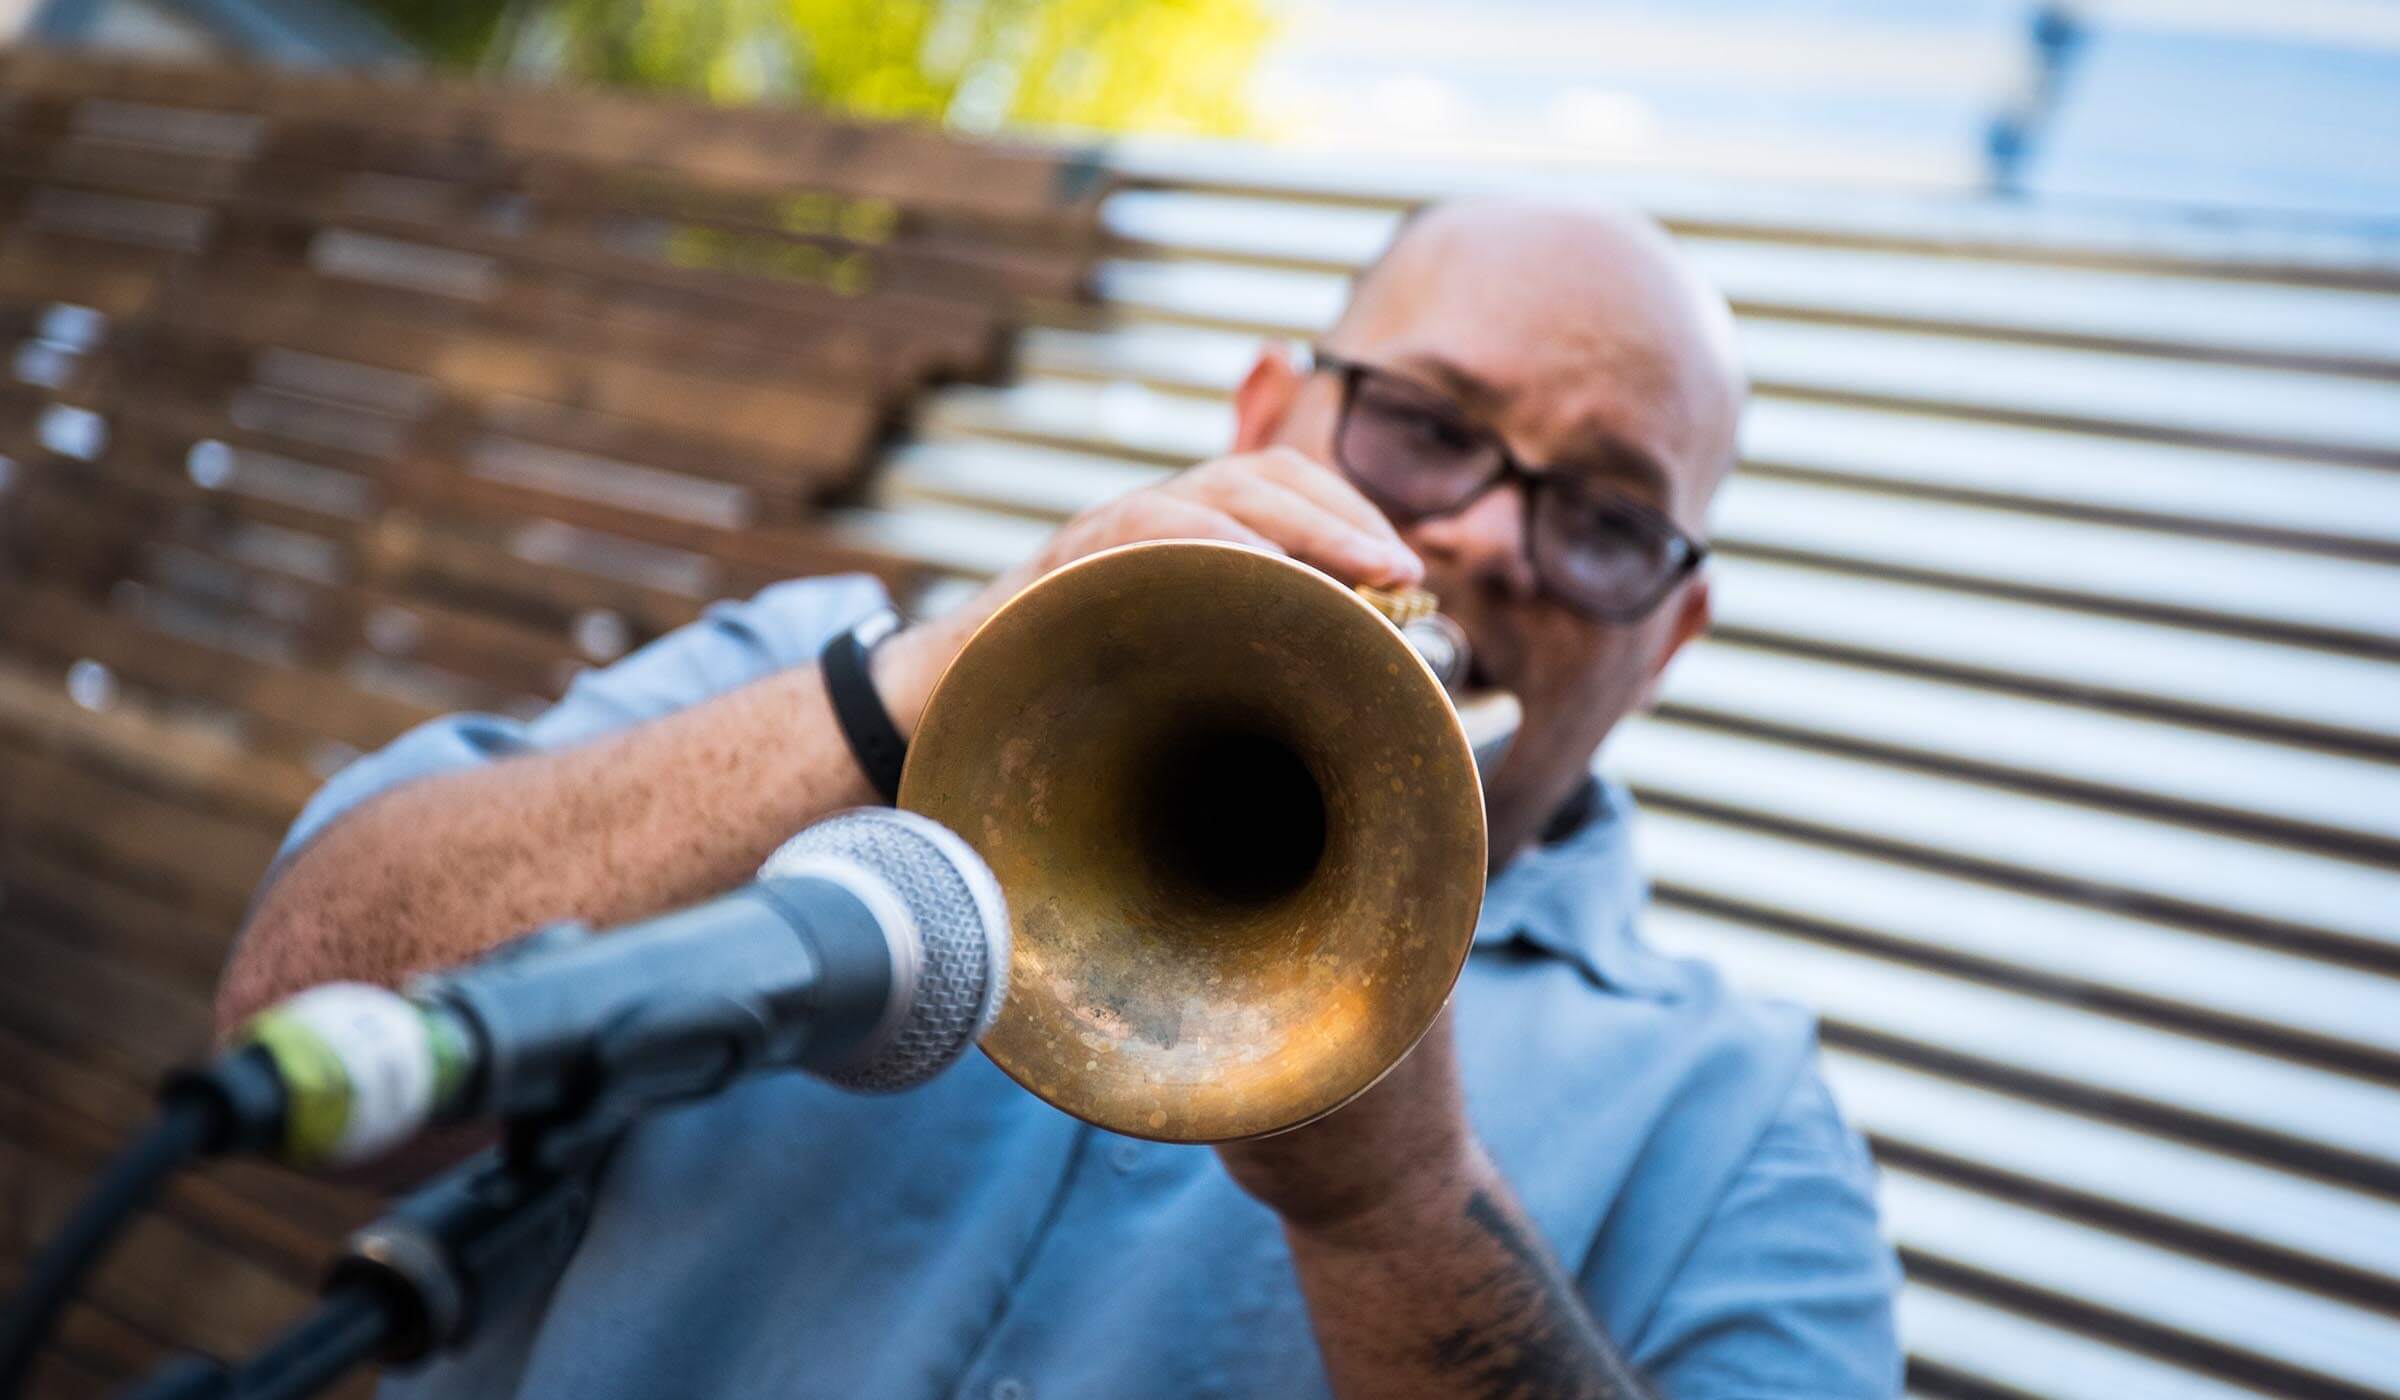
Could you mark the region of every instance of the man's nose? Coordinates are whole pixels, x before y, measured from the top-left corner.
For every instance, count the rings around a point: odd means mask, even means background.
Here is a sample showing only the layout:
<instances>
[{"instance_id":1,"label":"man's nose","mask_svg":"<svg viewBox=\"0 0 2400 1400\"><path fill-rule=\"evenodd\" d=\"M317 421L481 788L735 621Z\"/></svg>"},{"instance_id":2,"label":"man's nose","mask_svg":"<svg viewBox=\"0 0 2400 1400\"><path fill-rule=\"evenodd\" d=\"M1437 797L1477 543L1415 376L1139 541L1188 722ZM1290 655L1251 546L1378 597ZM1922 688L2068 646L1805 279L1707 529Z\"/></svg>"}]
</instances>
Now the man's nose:
<instances>
[{"instance_id":1,"label":"man's nose","mask_svg":"<svg viewBox=\"0 0 2400 1400\"><path fill-rule=\"evenodd\" d=\"M1501 483L1454 513L1417 522L1407 533L1408 542L1424 557L1514 600L1529 600L1538 590L1525 539L1526 507L1521 484L1512 480Z\"/></svg>"}]
</instances>

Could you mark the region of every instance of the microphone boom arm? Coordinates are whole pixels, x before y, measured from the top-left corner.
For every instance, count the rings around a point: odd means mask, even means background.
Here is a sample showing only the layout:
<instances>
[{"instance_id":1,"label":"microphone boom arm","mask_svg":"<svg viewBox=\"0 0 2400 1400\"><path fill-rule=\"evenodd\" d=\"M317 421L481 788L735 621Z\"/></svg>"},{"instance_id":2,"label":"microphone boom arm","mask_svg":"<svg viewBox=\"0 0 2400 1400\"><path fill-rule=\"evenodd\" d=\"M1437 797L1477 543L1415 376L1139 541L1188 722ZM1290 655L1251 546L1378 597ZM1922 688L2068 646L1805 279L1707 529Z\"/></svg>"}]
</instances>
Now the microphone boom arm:
<instances>
[{"instance_id":1,"label":"microphone boom arm","mask_svg":"<svg viewBox=\"0 0 2400 1400\"><path fill-rule=\"evenodd\" d=\"M192 1352L170 1359L132 1396L139 1400L291 1400L319 1393L370 1360L404 1365L467 1343L482 1323L505 1312L566 1259L588 1219L598 1171L632 1114L604 1104L574 1118L513 1122L506 1141L441 1175L350 1236L330 1270L322 1297L310 1313L254 1357L232 1365Z\"/></svg>"}]
</instances>

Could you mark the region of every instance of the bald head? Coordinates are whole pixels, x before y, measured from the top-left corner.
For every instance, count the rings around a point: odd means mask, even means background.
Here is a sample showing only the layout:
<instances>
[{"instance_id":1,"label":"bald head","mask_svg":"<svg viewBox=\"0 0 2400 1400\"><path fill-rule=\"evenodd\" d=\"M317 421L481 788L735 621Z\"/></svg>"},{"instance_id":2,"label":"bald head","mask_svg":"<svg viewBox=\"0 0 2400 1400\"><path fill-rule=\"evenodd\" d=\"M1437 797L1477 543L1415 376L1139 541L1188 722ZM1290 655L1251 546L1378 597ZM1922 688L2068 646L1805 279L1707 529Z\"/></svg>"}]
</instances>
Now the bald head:
<instances>
[{"instance_id":1,"label":"bald head","mask_svg":"<svg viewBox=\"0 0 2400 1400\"><path fill-rule=\"evenodd\" d=\"M1568 462L1598 442L1612 438L1654 457L1667 476L1661 503L1692 528L1733 459L1743 388L1730 314L1721 296L1695 273L1659 225L1640 215L1607 205L1515 199L1478 199L1431 206L1408 219L1380 259L1362 276L1331 340L1355 352L1371 346L1386 359L1431 356L1471 375L1477 410L1505 423L1518 450L1532 460Z\"/></svg>"}]
</instances>

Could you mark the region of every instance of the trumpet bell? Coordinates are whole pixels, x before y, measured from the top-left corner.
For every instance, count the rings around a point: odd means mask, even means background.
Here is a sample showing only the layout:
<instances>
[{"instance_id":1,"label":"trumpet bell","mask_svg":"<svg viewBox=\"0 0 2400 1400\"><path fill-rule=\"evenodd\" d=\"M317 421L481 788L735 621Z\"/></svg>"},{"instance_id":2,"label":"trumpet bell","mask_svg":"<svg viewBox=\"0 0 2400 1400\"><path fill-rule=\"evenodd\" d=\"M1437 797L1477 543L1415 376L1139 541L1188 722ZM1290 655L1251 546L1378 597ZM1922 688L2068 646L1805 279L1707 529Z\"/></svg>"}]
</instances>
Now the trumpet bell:
<instances>
[{"instance_id":1,"label":"trumpet bell","mask_svg":"<svg viewBox=\"0 0 2400 1400\"><path fill-rule=\"evenodd\" d=\"M993 868L1015 925L1008 996L983 1048L1027 1090L1071 1114L1123 1134L1179 1142L1223 1141L1284 1131L1332 1111L1372 1085L1419 1040L1443 1007L1468 952L1483 893L1486 853L1482 794L1469 744L1444 690L1409 644L1365 599L1318 571L1281 556L1228 543L1172 541L1127 545L1074 562L1017 595L978 630L941 679L912 739L899 802L960 832Z\"/></svg>"}]
</instances>

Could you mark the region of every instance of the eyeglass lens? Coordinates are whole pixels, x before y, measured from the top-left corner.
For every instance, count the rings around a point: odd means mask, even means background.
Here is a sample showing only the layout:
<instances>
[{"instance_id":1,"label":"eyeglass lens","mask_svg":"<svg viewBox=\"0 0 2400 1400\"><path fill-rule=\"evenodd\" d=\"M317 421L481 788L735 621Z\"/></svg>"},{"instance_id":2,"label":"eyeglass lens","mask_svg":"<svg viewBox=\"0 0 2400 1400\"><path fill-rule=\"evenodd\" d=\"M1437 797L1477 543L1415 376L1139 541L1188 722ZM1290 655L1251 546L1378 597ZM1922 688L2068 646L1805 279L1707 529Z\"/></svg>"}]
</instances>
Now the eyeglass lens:
<instances>
[{"instance_id":1,"label":"eyeglass lens","mask_svg":"<svg viewBox=\"0 0 2400 1400\"><path fill-rule=\"evenodd\" d=\"M1341 464L1386 509L1408 521L1456 510L1494 481L1504 467L1504 452L1491 436L1472 427L1441 396L1393 376L1358 367L1348 372L1348 398L1334 445ZM1685 550L1668 530L1639 511L1546 477L1532 491L1528 542L1533 564L1544 585L1570 603L1607 618L1645 611L1684 560Z\"/></svg>"}]
</instances>

